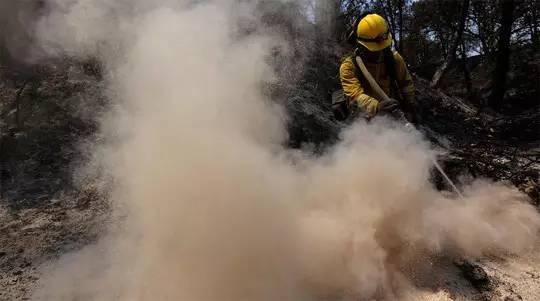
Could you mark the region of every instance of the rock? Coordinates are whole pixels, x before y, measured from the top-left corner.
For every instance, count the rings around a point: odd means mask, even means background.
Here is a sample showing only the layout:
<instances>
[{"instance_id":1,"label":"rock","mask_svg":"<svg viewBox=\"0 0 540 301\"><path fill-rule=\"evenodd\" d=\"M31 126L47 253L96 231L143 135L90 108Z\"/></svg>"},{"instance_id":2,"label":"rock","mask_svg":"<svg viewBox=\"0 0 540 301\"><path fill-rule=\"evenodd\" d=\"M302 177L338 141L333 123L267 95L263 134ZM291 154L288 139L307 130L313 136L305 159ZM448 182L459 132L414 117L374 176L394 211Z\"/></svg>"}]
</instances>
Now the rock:
<instances>
[{"instance_id":1,"label":"rock","mask_svg":"<svg viewBox=\"0 0 540 301\"><path fill-rule=\"evenodd\" d=\"M26 268L31 266L31 263L29 262L25 262L23 263L18 267L22 268Z\"/></svg>"},{"instance_id":2,"label":"rock","mask_svg":"<svg viewBox=\"0 0 540 301\"><path fill-rule=\"evenodd\" d=\"M484 269L477 264L466 260L458 260L453 263L462 271L464 277L476 288L480 290L490 290L491 281Z\"/></svg>"}]
</instances>

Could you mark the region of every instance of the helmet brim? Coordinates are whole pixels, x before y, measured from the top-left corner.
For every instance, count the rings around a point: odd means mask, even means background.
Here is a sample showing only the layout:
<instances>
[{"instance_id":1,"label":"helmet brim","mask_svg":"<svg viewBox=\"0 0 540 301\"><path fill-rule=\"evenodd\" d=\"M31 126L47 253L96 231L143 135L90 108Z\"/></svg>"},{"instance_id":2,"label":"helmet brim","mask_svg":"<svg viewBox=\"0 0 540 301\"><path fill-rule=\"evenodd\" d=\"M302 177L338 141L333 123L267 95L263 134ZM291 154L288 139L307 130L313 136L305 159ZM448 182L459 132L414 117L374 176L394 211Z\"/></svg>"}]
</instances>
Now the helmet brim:
<instances>
[{"instance_id":1,"label":"helmet brim","mask_svg":"<svg viewBox=\"0 0 540 301\"><path fill-rule=\"evenodd\" d=\"M372 52L380 51L386 48L391 46L392 42L392 34L388 32L388 36L384 41L380 42L370 42L362 41L357 39L357 42Z\"/></svg>"}]
</instances>

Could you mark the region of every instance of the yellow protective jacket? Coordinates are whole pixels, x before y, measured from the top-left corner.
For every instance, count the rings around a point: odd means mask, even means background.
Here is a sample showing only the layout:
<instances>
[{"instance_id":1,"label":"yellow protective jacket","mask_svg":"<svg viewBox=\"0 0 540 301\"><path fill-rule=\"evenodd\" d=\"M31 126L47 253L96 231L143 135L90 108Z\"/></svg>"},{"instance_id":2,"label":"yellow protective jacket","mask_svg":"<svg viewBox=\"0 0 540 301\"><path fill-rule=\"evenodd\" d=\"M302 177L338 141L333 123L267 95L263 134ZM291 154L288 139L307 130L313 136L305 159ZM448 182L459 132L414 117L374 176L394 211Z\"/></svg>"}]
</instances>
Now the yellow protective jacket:
<instances>
[{"instance_id":1,"label":"yellow protective jacket","mask_svg":"<svg viewBox=\"0 0 540 301\"><path fill-rule=\"evenodd\" d=\"M353 61L353 56L348 56L343 59L340 68L340 78L344 94L352 101L356 101L361 108L365 110L366 105L370 103L373 98L379 101L377 94L374 93L368 82L364 78L360 79L357 75L357 72L360 74L361 70L357 70ZM395 61L396 75L399 88L403 97L406 102L405 106L413 105L415 89L412 79L408 71L404 60L397 51L393 51ZM398 95L392 95L390 87L390 77L386 69L383 56L381 55L380 60L376 62L371 62L364 60L365 65L373 77L388 96L399 99Z\"/></svg>"}]
</instances>

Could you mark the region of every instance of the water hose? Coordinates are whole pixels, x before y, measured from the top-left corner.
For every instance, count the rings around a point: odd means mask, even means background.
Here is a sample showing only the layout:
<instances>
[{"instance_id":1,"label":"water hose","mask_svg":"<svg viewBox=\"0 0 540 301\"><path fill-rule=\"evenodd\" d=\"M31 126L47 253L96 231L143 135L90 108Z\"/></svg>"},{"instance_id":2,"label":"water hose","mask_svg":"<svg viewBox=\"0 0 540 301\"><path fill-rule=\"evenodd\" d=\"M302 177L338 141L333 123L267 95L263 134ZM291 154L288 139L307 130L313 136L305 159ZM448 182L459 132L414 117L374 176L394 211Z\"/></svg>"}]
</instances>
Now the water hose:
<instances>
[{"instance_id":1,"label":"water hose","mask_svg":"<svg viewBox=\"0 0 540 301\"><path fill-rule=\"evenodd\" d=\"M371 74L367 69L363 61L360 56L356 56L356 61L362 73L369 83L372 88L379 96L382 100L381 104L383 107L385 102L388 103L392 101L375 80ZM440 165L435 158L431 158L433 164L442 176L447 182L458 196L462 199L465 198L460 191L454 183L448 176ZM411 131L417 131L416 127L406 119L404 114L401 109L397 108L398 120L405 122L404 127Z\"/></svg>"}]
</instances>

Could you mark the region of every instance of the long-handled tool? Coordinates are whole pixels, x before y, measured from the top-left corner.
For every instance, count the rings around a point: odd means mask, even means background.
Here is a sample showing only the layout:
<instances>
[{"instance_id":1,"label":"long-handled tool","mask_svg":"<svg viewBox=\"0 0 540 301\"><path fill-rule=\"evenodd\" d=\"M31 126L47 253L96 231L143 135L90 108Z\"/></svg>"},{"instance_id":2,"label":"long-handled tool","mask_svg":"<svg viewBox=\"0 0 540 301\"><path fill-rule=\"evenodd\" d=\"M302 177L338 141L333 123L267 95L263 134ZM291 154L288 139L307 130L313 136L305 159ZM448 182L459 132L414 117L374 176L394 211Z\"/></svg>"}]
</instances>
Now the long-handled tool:
<instances>
[{"instance_id":1,"label":"long-handled tool","mask_svg":"<svg viewBox=\"0 0 540 301\"><path fill-rule=\"evenodd\" d=\"M384 104L392 102L392 101L375 80L367 69L363 61L360 56L356 56L356 61L362 73L367 80L374 91L379 95L380 99L382 99L381 104L384 108ZM440 165L435 158L432 158L432 162L436 168L447 182L452 188L459 197L463 199L464 197L460 191L457 187L444 171ZM417 131L413 124L408 121L405 117L404 113L401 109L397 107L392 111L392 115L404 123L404 125L408 130L413 131Z\"/></svg>"}]
</instances>

